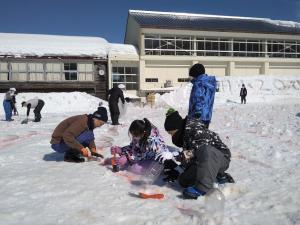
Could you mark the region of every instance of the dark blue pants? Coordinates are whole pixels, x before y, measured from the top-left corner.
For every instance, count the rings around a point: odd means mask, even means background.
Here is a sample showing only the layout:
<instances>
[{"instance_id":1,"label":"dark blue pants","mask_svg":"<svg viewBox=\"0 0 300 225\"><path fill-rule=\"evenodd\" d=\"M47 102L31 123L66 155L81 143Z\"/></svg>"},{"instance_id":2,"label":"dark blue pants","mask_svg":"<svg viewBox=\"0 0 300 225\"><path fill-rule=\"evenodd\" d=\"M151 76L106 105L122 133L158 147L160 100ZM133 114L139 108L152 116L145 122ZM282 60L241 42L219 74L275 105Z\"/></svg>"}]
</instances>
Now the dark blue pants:
<instances>
[{"instance_id":1,"label":"dark blue pants","mask_svg":"<svg viewBox=\"0 0 300 225\"><path fill-rule=\"evenodd\" d=\"M6 121L10 121L12 120L11 116L12 118L12 110L11 101L7 100L4 100L3 103L3 105L5 113L5 117Z\"/></svg>"},{"instance_id":2,"label":"dark blue pants","mask_svg":"<svg viewBox=\"0 0 300 225\"><path fill-rule=\"evenodd\" d=\"M76 140L85 147L87 147L89 146L90 142L94 140L94 135L93 131L89 130L82 132L77 138L76 136ZM68 152L66 151L73 149L70 147L62 140L60 143L56 144L52 144L51 147L54 151L61 153L63 153Z\"/></svg>"}]
</instances>

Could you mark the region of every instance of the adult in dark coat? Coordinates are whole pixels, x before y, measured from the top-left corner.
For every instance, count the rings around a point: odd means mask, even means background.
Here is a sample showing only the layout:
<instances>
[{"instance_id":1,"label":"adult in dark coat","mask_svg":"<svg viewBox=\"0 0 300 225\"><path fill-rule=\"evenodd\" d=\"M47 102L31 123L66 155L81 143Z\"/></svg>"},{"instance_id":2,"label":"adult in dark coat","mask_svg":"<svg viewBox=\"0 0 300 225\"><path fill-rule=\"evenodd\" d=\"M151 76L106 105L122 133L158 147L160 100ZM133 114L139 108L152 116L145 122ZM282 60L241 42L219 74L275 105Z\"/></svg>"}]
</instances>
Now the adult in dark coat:
<instances>
[{"instance_id":1,"label":"adult in dark coat","mask_svg":"<svg viewBox=\"0 0 300 225\"><path fill-rule=\"evenodd\" d=\"M116 84L113 88L108 91L108 100L110 113L111 115L112 125L119 125L119 123L118 121L120 113L118 105L119 97L124 105L125 104L125 100L124 97L123 92L119 86L120 86L123 87L121 85L117 86Z\"/></svg>"},{"instance_id":2,"label":"adult in dark coat","mask_svg":"<svg viewBox=\"0 0 300 225\"><path fill-rule=\"evenodd\" d=\"M243 103L246 104L246 102L247 90L244 84L242 84L242 87L240 91L241 103L242 105Z\"/></svg>"},{"instance_id":3,"label":"adult in dark coat","mask_svg":"<svg viewBox=\"0 0 300 225\"><path fill-rule=\"evenodd\" d=\"M178 112L174 110L169 110L164 125L166 130L172 137L172 143L183 149L181 156L179 159L184 167L184 172L179 176L178 180L180 185L185 188L183 192L183 197L190 199L197 199L199 196L204 195L212 190L214 182L222 183L231 182L235 182L229 174L224 172L229 168L231 153L229 148L223 143L218 135L206 128L204 124L196 118L187 117L184 119L180 116Z\"/></svg>"}]
</instances>

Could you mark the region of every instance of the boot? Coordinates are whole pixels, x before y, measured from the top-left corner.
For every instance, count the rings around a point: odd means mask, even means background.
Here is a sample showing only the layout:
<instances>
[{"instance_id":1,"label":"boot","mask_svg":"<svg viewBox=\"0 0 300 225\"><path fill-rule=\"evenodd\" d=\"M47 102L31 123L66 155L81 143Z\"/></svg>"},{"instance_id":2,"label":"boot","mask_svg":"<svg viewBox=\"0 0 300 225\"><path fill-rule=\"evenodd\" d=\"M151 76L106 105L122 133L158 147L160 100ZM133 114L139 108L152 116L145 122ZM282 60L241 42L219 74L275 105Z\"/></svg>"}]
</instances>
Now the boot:
<instances>
[{"instance_id":1,"label":"boot","mask_svg":"<svg viewBox=\"0 0 300 225\"><path fill-rule=\"evenodd\" d=\"M85 161L84 157L79 153L77 153L77 150L74 150L73 149L66 151L66 152L64 156L64 161L68 162L81 163Z\"/></svg>"}]
</instances>

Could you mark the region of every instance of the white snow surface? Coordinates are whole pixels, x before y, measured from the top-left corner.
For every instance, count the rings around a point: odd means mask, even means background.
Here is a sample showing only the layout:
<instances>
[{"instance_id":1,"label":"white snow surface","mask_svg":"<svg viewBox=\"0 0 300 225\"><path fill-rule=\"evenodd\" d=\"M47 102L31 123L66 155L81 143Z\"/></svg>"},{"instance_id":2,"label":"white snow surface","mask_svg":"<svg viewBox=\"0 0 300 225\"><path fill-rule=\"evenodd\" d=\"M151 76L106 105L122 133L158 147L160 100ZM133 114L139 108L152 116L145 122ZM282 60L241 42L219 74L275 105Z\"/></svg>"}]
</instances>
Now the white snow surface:
<instances>
[{"instance_id":1,"label":"white snow surface","mask_svg":"<svg viewBox=\"0 0 300 225\"><path fill-rule=\"evenodd\" d=\"M225 208L218 220L212 220L205 210L206 206L210 201L205 197L201 197L197 200L184 200L179 197L182 190L177 184L164 184L160 182L143 188L130 181L131 177L125 172L113 173L110 168L102 165L97 160L78 164L63 162L63 155L53 152L49 143L53 130L61 120L73 115L93 112L97 108L100 101L107 107L106 102L83 93L21 93L16 97L19 105L23 99L37 96L45 100L45 107L42 111L42 121L38 123L19 124L25 116L26 110L18 105L20 116L14 116L14 122L0 121L0 200L0 225L62 224L66 225L81 224L129 225L133 224L155 225L153 224L176 225L200 224L247 225L263 224L268 225L289 225L300 224L300 163L300 112L299 89L291 89L283 94L273 87L268 92L269 97L265 98L266 93L254 91L261 85L257 82L252 82L254 78L249 78L253 87L253 91L245 78L243 79L249 91L246 105L239 104L238 97L233 99L238 87L231 89L232 92L221 90L216 97L211 129L219 134L224 142L231 148L232 158L228 172L236 179L236 184L228 184L219 188L225 196ZM124 145L129 143L128 130L130 123L135 119L147 118L157 126L168 144L172 145L170 137L163 129L166 110L175 98L179 101L188 101L188 95L183 93L187 86L165 96L166 104L160 103L153 107L127 104L127 114L123 115L121 120L122 126L112 126L107 124L95 130L95 139L98 151L108 157L110 156L109 146L114 145ZM164 200L144 200L134 196L142 189L152 193L157 192L165 194ZM180 113L184 116L188 109L181 106ZM232 83L239 78L226 78ZM4 118L3 109L0 116Z\"/></svg>"},{"instance_id":2,"label":"white snow surface","mask_svg":"<svg viewBox=\"0 0 300 225\"><path fill-rule=\"evenodd\" d=\"M50 35L36 34L4 33L0 33L0 55L6 55L18 57L33 56L41 57L44 56L75 56L86 57L107 58L107 56L110 52L119 54L124 55L132 55L139 56L134 46L130 45L110 43L103 38L98 37L76 36Z\"/></svg>"},{"instance_id":3,"label":"white snow surface","mask_svg":"<svg viewBox=\"0 0 300 225\"><path fill-rule=\"evenodd\" d=\"M129 10L130 13L141 13L150 14L167 15L173 18L181 18L185 19L187 18L192 19L196 17L203 17L222 18L236 19L249 20L260 20L269 23L274 24L278 26L282 26L291 27L300 28L300 24L299 22L289 21L279 20L275 20L268 18L248 17L231 16L221 15L201 14L190 13L172 12L149 11L139 10Z\"/></svg>"}]
</instances>

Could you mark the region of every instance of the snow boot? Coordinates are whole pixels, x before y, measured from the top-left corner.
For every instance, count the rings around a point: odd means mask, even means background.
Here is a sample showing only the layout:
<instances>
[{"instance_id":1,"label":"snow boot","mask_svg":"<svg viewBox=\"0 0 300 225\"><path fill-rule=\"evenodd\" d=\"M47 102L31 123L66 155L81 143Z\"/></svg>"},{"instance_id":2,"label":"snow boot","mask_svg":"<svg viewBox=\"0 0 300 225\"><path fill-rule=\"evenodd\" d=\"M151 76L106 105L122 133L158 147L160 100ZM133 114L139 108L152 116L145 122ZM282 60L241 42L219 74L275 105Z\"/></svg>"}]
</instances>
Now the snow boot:
<instances>
[{"instance_id":1,"label":"snow boot","mask_svg":"<svg viewBox=\"0 0 300 225\"><path fill-rule=\"evenodd\" d=\"M75 152L77 150L70 150L66 151L66 152L64 156L64 160L65 162L69 162L80 163L85 162L85 160L83 156L79 153Z\"/></svg>"},{"instance_id":2,"label":"snow boot","mask_svg":"<svg viewBox=\"0 0 300 225\"><path fill-rule=\"evenodd\" d=\"M234 179L232 177L229 173L221 173L223 174L218 173L216 178L218 183L220 184L231 183L235 183Z\"/></svg>"},{"instance_id":3,"label":"snow boot","mask_svg":"<svg viewBox=\"0 0 300 225\"><path fill-rule=\"evenodd\" d=\"M187 187L189 188L185 188L183 191L183 197L186 199L195 199L195 200L200 196L202 196L206 194L206 193L202 191L195 187Z\"/></svg>"}]
</instances>

